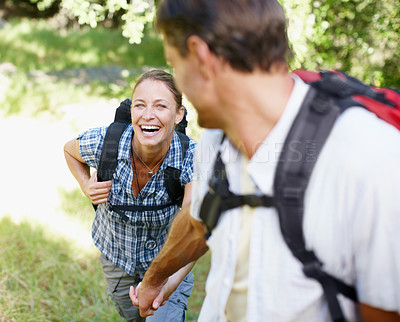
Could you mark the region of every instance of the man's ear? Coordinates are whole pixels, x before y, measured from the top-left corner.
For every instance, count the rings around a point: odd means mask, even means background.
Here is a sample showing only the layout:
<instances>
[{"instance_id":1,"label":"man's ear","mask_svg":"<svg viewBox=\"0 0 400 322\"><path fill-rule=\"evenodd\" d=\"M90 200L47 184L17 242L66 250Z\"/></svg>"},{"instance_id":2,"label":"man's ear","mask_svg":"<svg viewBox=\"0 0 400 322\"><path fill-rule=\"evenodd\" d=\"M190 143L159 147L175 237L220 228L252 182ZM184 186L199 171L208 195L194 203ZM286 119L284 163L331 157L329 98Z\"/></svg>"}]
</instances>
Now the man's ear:
<instances>
[{"instance_id":1,"label":"man's ear","mask_svg":"<svg viewBox=\"0 0 400 322\"><path fill-rule=\"evenodd\" d=\"M184 116L184 113L185 111L183 106L181 106L178 111L176 117L175 121L175 125L179 124L182 120Z\"/></svg>"},{"instance_id":2,"label":"man's ear","mask_svg":"<svg viewBox=\"0 0 400 322\"><path fill-rule=\"evenodd\" d=\"M188 53L194 58L194 62L196 63L199 70L203 77L209 78L210 74L213 70L213 63L215 56L210 50L208 44L202 39L196 35L192 35L188 37L187 42Z\"/></svg>"}]
</instances>

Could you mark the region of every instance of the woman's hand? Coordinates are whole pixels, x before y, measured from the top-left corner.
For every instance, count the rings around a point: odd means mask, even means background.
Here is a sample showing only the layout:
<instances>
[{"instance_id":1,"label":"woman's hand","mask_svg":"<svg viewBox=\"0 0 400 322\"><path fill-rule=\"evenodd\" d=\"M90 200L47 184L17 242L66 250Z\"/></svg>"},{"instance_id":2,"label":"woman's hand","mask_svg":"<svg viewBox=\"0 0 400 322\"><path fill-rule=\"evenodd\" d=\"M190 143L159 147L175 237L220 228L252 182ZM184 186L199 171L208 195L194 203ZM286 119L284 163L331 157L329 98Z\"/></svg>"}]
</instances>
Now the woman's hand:
<instances>
[{"instance_id":1,"label":"woman's hand","mask_svg":"<svg viewBox=\"0 0 400 322\"><path fill-rule=\"evenodd\" d=\"M108 198L112 183L112 181L97 182L97 174L96 170L91 176L90 173L90 168L85 162L82 158L79 151L79 140L73 139L64 144L64 155L68 166L71 172L79 184L83 192L91 201L95 205L106 202Z\"/></svg>"},{"instance_id":2,"label":"woman's hand","mask_svg":"<svg viewBox=\"0 0 400 322\"><path fill-rule=\"evenodd\" d=\"M111 180L102 182L98 182L97 179L97 171L95 171L88 180L86 180L82 183L81 188L84 193L91 201L94 205L97 205L106 202L108 199L109 193L112 185L112 181Z\"/></svg>"},{"instance_id":3,"label":"woman's hand","mask_svg":"<svg viewBox=\"0 0 400 322\"><path fill-rule=\"evenodd\" d=\"M193 261L183 267L166 279L157 285L148 285L146 282L146 278L135 288L131 286L129 294L132 302L135 306L139 307L140 315L144 317L155 314L154 313L160 306L164 305L171 295L178 287L185 277L190 271L193 267L196 261Z\"/></svg>"},{"instance_id":4,"label":"woman's hand","mask_svg":"<svg viewBox=\"0 0 400 322\"><path fill-rule=\"evenodd\" d=\"M145 294L141 294L140 299L140 313L141 317L145 317L153 315L156 310L161 306L164 305L176 288L172 284L174 283L168 283L168 279L166 283L157 287L145 287L146 291ZM140 282L135 289L132 285L130 288L129 295L131 299L133 305L139 307L139 296L141 284Z\"/></svg>"}]
</instances>

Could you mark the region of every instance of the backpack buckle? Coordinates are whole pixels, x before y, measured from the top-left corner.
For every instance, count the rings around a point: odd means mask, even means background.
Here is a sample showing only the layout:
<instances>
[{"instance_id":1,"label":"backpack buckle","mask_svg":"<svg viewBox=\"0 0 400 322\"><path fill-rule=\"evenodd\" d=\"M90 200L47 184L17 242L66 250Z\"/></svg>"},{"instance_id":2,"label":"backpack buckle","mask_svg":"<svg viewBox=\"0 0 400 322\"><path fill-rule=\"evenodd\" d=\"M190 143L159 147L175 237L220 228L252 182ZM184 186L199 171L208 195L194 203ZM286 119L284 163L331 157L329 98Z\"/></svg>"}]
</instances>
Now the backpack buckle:
<instances>
[{"instance_id":1,"label":"backpack buckle","mask_svg":"<svg viewBox=\"0 0 400 322\"><path fill-rule=\"evenodd\" d=\"M303 264L303 271L306 276L310 278L313 278L318 280L323 277L324 273L322 269L322 264L318 259L314 259L314 260L307 262Z\"/></svg>"}]
</instances>

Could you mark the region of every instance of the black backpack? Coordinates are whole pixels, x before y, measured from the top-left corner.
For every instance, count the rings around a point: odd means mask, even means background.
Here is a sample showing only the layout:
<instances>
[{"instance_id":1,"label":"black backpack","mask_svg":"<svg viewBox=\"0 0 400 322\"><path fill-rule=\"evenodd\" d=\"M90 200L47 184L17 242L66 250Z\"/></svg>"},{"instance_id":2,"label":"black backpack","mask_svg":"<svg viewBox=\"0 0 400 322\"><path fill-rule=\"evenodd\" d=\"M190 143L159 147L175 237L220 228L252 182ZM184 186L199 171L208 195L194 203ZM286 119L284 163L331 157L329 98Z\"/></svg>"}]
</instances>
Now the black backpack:
<instances>
[{"instance_id":1,"label":"black backpack","mask_svg":"<svg viewBox=\"0 0 400 322\"><path fill-rule=\"evenodd\" d=\"M291 128L285 142L276 171L274 181L274 196L238 195L233 194L229 189L225 168L219 152L216 159L213 172L209 182L209 189L200 208L200 216L206 228L208 238L215 227L222 212L227 210L245 205L252 207L274 207L278 210L281 232L284 239L292 253L303 264L303 272L307 277L316 279L322 286L333 321L346 321L337 298L338 292L357 302L356 289L323 271L323 263L318 259L313 251L306 248L302 227L305 193L311 174L320 152L338 116L346 109L352 106L361 106L371 111L400 130L400 93L395 90L371 87L344 73L332 71L318 73L301 70L293 72L312 86L309 91ZM298 154L307 155L307 142L314 142L315 154L313 160L298 160ZM299 143L296 150L290 148L291 142Z\"/></svg>"},{"instance_id":2,"label":"black backpack","mask_svg":"<svg viewBox=\"0 0 400 322\"><path fill-rule=\"evenodd\" d=\"M122 135L127 126L131 123L131 116L130 109L132 100L128 98L121 102L119 107L116 109L114 121L110 125L106 133L101 153L99 164L97 171L97 178L98 182L111 180L115 171L117 165L117 161L119 142ZM135 211L158 210L174 205L181 206L184 194L184 190L179 181L181 170L171 167L167 167L164 171L165 186L172 203L160 206L108 205L114 210L124 217L126 217L119 211ZM179 137L182 151L182 158L183 160L189 146L189 139L184 132L187 125L186 116L187 113L185 108L184 119L174 128Z\"/></svg>"}]
</instances>

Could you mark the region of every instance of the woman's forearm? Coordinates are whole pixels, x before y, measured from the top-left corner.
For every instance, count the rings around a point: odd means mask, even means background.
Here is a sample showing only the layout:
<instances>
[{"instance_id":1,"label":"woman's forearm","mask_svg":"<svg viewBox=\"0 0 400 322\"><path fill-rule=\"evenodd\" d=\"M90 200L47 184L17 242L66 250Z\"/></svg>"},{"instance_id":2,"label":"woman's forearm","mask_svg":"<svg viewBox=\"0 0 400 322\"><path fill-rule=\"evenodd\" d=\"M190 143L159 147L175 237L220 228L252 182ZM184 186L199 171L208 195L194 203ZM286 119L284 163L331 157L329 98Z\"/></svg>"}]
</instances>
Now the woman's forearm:
<instances>
[{"instance_id":1,"label":"woman's forearm","mask_svg":"<svg viewBox=\"0 0 400 322\"><path fill-rule=\"evenodd\" d=\"M90 177L90 167L84 162L79 153L78 140L74 139L67 142L64 146L64 154L68 168L83 190L85 183Z\"/></svg>"},{"instance_id":2,"label":"woman's forearm","mask_svg":"<svg viewBox=\"0 0 400 322\"><path fill-rule=\"evenodd\" d=\"M188 264L180 269L171 276L170 276L166 285L167 286L165 295L164 296L165 299L168 299L171 294L175 291L183 280L191 270L196 262L197 261L193 261Z\"/></svg>"},{"instance_id":3,"label":"woman's forearm","mask_svg":"<svg viewBox=\"0 0 400 322\"><path fill-rule=\"evenodd\" d=\"M64 147L64 153L67 164L72 174L80 185L81 189L86 196L90 199L92 203L96 205L106 202L108 198L110 189L113 181L97 182L97 177L95 172L91 177L90 168L85 162L82 158L79 152L79 141L73 139L66 143Z\"/></svg>"}]
</instances>

